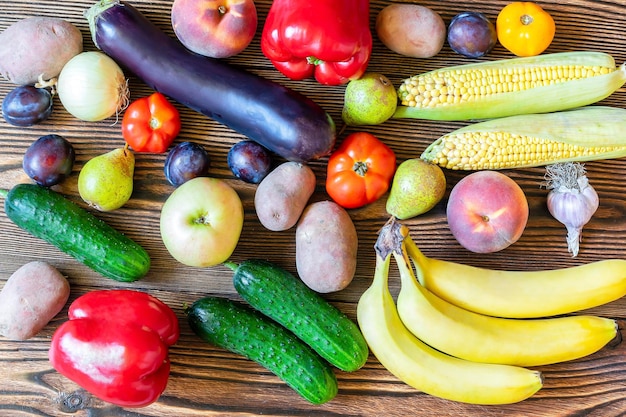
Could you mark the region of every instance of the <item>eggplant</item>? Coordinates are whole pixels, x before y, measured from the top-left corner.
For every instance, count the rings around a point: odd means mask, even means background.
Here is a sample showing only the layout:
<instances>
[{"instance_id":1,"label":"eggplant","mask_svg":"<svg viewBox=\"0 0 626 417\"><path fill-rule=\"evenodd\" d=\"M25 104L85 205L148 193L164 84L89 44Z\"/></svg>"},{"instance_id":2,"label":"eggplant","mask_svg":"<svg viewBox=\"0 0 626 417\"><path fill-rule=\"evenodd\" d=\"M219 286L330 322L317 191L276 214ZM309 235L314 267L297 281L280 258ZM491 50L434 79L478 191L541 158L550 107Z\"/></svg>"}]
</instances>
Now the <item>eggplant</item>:
<instances>
[{"instance_id":1,"label":"eggplant","mask_svg":"<svg viewBox=\"0 0 626 417\"><path fill-rule=\"evenodd\" d=\"M121 0L102 0L88 9L85 15L89 22L92 39L98 48L132 73L153 89L188 107L221 123L255 141L281 157L291 161L304 162L321 158L331 152L336 140L336 127L330 115L311 99L296 91L237 66L218 59L202 56L188 50L176 39L171 37L146 18L137 8Z\"/></svg>"}]
</instances>

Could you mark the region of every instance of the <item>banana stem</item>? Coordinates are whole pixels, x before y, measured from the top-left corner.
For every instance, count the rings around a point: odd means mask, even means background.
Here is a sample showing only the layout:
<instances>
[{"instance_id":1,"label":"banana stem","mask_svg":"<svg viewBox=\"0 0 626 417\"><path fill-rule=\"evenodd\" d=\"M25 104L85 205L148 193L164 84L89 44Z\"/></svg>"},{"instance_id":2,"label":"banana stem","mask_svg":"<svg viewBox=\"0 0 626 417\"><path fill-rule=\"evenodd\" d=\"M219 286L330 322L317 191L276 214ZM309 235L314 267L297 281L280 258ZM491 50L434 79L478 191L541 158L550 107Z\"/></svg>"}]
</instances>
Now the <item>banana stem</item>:
<instances>
[{"instance_id":1,"label":"banana stem","mask_svg":"<svg viewBox=\"0 0 626 417\"><path fill-rule=\"evenodd\" d=\"M388 257L393 252L402 253L402 243L408 234L408 228L407 228L397 221L395 217L392 217L383 227L379 233L375 246L376 255L384 259Z\"/></svg>"},{"instance_id":2,"label":"banana stem","mask_svg":"<svg viewBox=\"0 0 626 417\"><path fill-rule=\"evenodd\" d=\"M376 259L374 278L371 288L373 289L376 288L384 295L388 291L388 278L389 272L391 255L389 254L384 258L377 254Z\"/></svg>"},{"instance_id":3,"label":"banana stem","mask_svg":"<svg viewBox=\"0 0 626 417\"><path fill-rule=\"evenodd\" d=\"M406 248L406 239L401 245L401 252L394 251L393 254L394 257L400 272L401 284L404 287L408 287L415 284L417 280L410 261Z\"/></svg>"},{"instance_id":4,"label":"banana stem","mask_svg":"<svg viewBox=\"0 0 626 417\"><path fill-rule=\"evenodd\" d=\"M402 241L405 239L402 233L405 228L392 217L383 227L379 233L377 240L375 244L376 260L374 278L370 287L360 298L357 310L366 308L362 300L368 297L376 299L383 305L389 302L391 296L388 286L388 279L392 253L399 253L402 249Z\"/></svg>"},{"instance_id":5,"label":"banana stem","mask_svg":"<svg viewBox=\"0 0 626 417\"><path fill-rule=\"evenodd\" d=\"M409 238L405 240L406 249L410 259L412 260L415 267L415 274L419 283L424 286L424 272L428 267L428 263L429 259L422 253L413 240Z\"/></svg>"}]
</instances>

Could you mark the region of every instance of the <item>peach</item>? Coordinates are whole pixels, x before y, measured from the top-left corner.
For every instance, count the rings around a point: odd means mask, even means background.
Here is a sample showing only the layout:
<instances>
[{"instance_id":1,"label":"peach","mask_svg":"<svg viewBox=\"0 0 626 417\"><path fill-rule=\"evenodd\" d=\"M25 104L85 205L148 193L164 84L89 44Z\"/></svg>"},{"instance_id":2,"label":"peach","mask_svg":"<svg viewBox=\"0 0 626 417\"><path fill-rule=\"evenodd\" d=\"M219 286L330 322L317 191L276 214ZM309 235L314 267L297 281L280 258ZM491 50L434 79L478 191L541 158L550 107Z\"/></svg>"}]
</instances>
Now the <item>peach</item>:
<instances>
[{"instance_id":1,"label":"peach","mask_svg":"<svg viewBox=\"0 0 626 417\"><path fill-rule=\"evenodd\" d=\"M253 0L175 0L172 6L171 19L174 32L179 41L190 50L198 54L214 58L225 58L233 56L243 51L251 42L256 32L258 21L257 11Z\"/></svg>"},{"instance_id":2,"label":"peach","mask_svg":"<svg viewBox=\"0 0 626 417\"><path fill-rule=\"evenodd\" d=\"M450 230L459 243L468 250L478 253L488 253L500 251L515 243L521 236L527 224L529 213L528 201L522 189L514 180L502 173L495 171L477 171L467 176L458 182L451 191L447 205L447 217Z\"/></svg>"}]
</instances>

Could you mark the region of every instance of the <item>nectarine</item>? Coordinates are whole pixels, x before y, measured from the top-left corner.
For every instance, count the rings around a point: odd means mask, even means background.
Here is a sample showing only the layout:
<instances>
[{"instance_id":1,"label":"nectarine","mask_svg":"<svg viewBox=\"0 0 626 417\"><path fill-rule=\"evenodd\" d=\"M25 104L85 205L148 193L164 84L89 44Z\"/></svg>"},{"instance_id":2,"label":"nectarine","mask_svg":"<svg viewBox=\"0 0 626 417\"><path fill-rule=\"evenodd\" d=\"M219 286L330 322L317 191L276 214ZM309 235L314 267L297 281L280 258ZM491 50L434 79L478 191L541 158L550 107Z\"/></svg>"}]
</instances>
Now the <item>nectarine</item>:
<instances>
[{"instance_id":1,"label":"nectarine","mask_svg":"<svg viewBox=\"0 0 626 417\"><path fill-rule=\"evenodd\" d=\"M460 180L453 188L450 194L447 206L447 219L450 230L459 243L468 250L479 253L489 253L502 250L514 243L520 238L527 224L529 213L528 201L522 189L513 179L498 171L477 171Z\"/></svg>"},{"instance_id":2,"label":"nectarine","mask_svg":"<svg viewBox=\"0 0 626 417\"><path fill-rule=\"evenodd\" d=\"M253 0L175 0L172 6L171 15L172 26L176 36L182 44L190 50L201 55L216 58L226 58L242 52L251 42L257 29L258 19L256 8Z\"/></svg>"}]
</instances>

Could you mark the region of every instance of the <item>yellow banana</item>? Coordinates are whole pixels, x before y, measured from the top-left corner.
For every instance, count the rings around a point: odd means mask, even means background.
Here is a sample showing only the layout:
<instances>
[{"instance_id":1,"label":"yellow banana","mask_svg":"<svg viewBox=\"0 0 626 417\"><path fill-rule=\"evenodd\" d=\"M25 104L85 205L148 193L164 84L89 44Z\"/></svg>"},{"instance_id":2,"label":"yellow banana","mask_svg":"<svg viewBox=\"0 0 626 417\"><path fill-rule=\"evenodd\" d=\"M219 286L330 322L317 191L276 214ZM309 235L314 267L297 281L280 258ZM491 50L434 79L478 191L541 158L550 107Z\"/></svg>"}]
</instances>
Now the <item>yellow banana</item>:
<instances>
[{"instance_id":1,"label":"yellow banana","mask_svg":"<svg viewBox=\"0 0 626 417\"><path fill-rule=\"evenodd\" d=\"M599 350L617 335L617 323L611 319L585 315L538 319L516 319L492 317L472 312L456 306L438 297L418 283L413 271L406 249L407 237L402 244L402 252L392 252L400 270L401 287L397 300L397 309L400 317L404 324L414 335L427 344L447 354L471 361L526 366L537 366L572 360L586 356Z\"/></svg>"},{"instance_id":2,"label":"yellow banana","mask_svg":"<svg viewBox=\"0 0 626 417\"><path fill-rule=\"evenodd\" d=\"M383 366L403 382L425 393L454 401L477 404L505 404L519 402L531 396L542 387L542 378L539 372L516 366L480 363L468 361L447 355L430 347L412 335L402 323L388 287L388 277L391 255L390 242L396 240L392 229L398 230L398 223L392 222L383 228L376 245L377 258L373 283L362 295L357 305L357 317L361 330L373 353Z\"/></svg>"},{"instance_id":3,"label":"yellow banana","mask_svg":"<svg viewBox=\"0 0 626 417\"><path fill-rule=\"evenodd\" d=\"M626 295L626 260L618 259L603 260L568 268L537 271L507 271L486 269L427 257L421 252L412 239L407 239L406 245L408 253L418 272L418 279L423 286L441 298L464 309L491 316L514 318L534 318L566 314L611 302Z\"/></svg>"}]
</instances>

